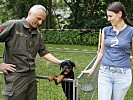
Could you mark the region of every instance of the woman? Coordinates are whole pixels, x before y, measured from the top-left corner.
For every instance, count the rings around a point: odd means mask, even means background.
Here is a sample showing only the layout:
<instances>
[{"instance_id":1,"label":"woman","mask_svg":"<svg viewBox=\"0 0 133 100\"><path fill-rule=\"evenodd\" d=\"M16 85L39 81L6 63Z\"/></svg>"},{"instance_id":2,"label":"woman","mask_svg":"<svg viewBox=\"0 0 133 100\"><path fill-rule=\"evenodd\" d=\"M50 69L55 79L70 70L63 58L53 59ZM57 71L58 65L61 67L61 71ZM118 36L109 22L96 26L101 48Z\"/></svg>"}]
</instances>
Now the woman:
<instances>
[{"instance_id":1,"label":"woman","mask_svg":"<svg viewBox=\"0 0 133 100\"><path fill-rule=\"evenodd\" d=\"M127 18L124 5L120 2L114 2L108 6L107 10L107 14L108 20L111 24L111 26L105 27L102 32L102 37L101 48L97 58L92 68L82 72L91 75L100 62L101 60L101 64L99 72L98 81L98 100L124 100L124 98L131 84L132 80L131 63L133 64L133 59L130 60L130 49L133 48L133 44L132 45L133 39L133 29L132 24ZM133 49L132 50L132 55L133 53Z\"/></svg>"}]
</instances>

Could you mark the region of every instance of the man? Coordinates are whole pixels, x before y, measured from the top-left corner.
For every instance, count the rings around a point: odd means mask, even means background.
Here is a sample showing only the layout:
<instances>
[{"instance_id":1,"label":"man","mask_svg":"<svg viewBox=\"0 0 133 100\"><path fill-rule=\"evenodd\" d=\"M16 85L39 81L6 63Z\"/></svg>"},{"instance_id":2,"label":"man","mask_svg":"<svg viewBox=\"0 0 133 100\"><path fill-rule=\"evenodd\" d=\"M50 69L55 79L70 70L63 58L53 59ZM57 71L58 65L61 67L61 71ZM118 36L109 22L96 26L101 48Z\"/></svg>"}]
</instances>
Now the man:
<instances>
[{"instance_id":1,"label":"man","mask_svg":"<svg viewBox=\"0 0 133 100\"><path fill-rule=\"evenodd\" d=\"M12 20L7 22L2 25L0 25L0 42L5 42L4 57L4 63L6 64L1 65L5 68L8 66L16 69L17 70L12 69L13 72L8 71L8 74L5 74L5 87L4 92L3 92L5 96L5 100L37 100L37 84L35 70L35 58L37 54L37 53L41 56L39 57L43 57L47 60L52 62L56 64L60 64L62 61L56 58L47 51L42 37L40 33L37 29L38 26L42 24L42 23L45 19L47 14L46 13L46 8L41 5L34 5L29 11L28 15L26 19L18 20ZM7 70L9 69L4 69L4 71Z\"/></svg>"}]
</instances>

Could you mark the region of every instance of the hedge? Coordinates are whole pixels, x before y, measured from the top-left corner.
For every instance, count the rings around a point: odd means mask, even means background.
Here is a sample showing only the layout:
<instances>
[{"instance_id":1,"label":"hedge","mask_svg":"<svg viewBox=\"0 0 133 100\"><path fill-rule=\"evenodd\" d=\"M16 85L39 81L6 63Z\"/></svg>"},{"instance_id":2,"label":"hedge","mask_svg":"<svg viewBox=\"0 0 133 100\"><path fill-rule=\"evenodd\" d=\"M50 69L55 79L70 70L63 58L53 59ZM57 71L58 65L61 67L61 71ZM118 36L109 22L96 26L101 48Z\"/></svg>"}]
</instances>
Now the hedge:
<instances>
[{"instance_id":1,"label":"hedge","mask_svg":"<svg viewBox=\"0 0 133 100\"><path fill-rule=\"evenodd\" d=\"M54 44L62 44L77 45L91 45L96 46L98 43L98 38L99 32L92 31L88 31L74 30L42 30L42 34L44 38L45 42L45 43Z\"/></svg>"}]
</instances>

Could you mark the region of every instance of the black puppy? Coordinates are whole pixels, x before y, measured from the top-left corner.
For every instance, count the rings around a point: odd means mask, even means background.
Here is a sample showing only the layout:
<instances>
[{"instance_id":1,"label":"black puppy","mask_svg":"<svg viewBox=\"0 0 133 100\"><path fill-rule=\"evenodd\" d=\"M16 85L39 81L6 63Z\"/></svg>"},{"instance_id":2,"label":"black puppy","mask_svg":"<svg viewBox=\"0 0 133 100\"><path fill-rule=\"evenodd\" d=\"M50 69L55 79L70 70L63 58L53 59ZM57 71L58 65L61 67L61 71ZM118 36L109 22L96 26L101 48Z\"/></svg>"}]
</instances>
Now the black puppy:
<instances>
[{"instance_id":1,"label":"black puppy","mask_svg":"<svg viewBox=\"0 0 133 100\"><path fill-rule=\"evenodd\" d=\"M56 85L59 85L57 84L62 83L62 87L63 90L67 98L67 100L73 100L73 83L71 82L65 82L67 81L63 82L62 82L63 78L70 79L74 79L74 76L73 67L75 67L75 63L69 60L66 60L62 62L60 66L60 70L62 67L62 73L61 71L59 78L58 76L57 80L55 80ZM52 75L49 77L49 81L50 81L57 77L56 75Z\"/></svg>"},{"instance_id":2,"label":"black puppy","mask_svg":"<svg viewBox=\"0 0 133 100\"><path fill-rule=\"evenodd\" d=\"M74 76L73 67L75 67L75 63L70 61L71 60L67 60L63 62L62 62L60 67L63 69L63 70L60 75L64 75L65 77L64 78L70 79L74 79ZM73 83L71 82L62 82L62 87L65 94L67 98L67 100L73 100Z\"/></svg>"}]
</instances>

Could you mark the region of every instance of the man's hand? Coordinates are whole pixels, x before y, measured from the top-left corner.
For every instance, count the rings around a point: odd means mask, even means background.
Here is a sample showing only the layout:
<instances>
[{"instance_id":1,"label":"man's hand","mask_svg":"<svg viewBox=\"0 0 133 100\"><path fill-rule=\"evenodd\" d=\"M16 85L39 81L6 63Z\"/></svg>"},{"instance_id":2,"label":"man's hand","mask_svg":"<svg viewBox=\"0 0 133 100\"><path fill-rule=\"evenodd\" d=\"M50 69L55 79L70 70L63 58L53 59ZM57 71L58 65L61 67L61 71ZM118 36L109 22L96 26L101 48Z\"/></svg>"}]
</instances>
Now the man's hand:
<instances>
[{"instance_id":1,"label":"man's hand","mask_svg":"<svg viewBox=\"0 0 133 100\"><path fill-rule=\"evenodd\" d=\"M6 64L2 63L1 65L0 63L0 70L5 73L8 74L10 73L8 72L15 72L17 70L15 68L16 66L12 64Z\"/></svg>"}]
</instances>

